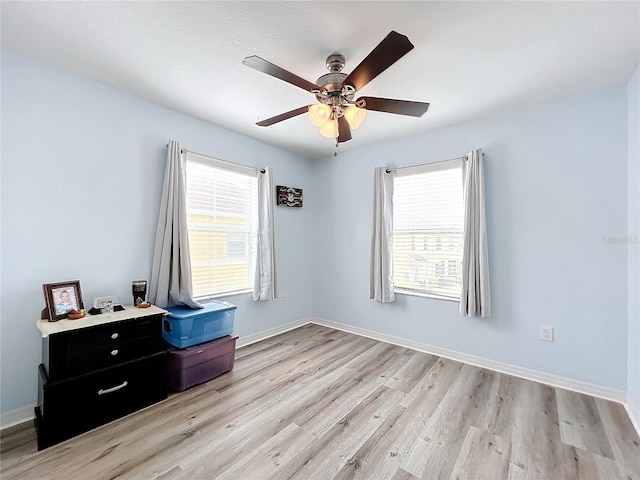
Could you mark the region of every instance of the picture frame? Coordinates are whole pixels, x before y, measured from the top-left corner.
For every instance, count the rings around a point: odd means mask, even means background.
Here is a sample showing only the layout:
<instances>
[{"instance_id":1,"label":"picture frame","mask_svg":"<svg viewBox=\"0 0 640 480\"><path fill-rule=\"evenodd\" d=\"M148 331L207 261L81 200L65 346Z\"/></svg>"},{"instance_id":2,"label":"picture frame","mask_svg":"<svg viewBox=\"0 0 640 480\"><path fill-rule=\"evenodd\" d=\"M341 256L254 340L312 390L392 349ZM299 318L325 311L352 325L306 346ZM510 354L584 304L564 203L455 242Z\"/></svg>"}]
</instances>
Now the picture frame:
<instances>
[{"instance_id":1,"label":"picture frame","mask_svg":"<svg viewBox=\"0 0 640 480\"><path fill-rule=\"evenodd\" d=\"M79 280L43 284L43 289L46 305L46 310L49 322L54 322L68 317L68 312L72 309L79 311L84 308L80 284Z\"/></svg>"},{"instance_id":2,"label":"picture frame","mask_svg":"<svg viewBox=\"0 0 640 480\"><path fill-rule=\"evenodd\" d=\"M117 307L120 306L119 296L106 296L104 297L97 297L94 299L93 308L90 312L91 313L94 311L98 311L101 313L108 313L112 312L117 311Z\"/></svg>"},{"instance_id":3,"label":"picture frame","mask_svg":"<svg viewBox=\"0 0 640 480\"><path fill-rule=\"evenodd\" d=\"M278 185L276 187L277 199L277 206L297 207L301 208L303 204L303 200L302 198L303 192L301 188L290 187Z\"/></svg>"}]
</instances>

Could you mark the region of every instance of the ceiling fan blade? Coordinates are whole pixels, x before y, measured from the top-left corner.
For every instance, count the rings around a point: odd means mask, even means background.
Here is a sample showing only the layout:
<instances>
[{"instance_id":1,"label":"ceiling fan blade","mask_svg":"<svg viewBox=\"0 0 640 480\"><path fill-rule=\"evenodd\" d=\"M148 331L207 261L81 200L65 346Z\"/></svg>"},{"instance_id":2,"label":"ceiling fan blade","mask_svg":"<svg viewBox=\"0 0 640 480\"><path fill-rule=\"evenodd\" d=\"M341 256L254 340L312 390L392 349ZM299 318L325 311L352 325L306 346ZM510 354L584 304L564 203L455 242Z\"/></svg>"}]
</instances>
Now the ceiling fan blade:
<instances>
[{"instance_id":1,"label":"ceiling fan blade","mask_svg":"<svg viewBox=\"0 0 640 480\"><path fill-rule=\"evenodd\" d=\"M256 125L261 126L269 126L287 119L303 114L308 112L309 106L304 106L267 119L261 121L256 123Z\"/></svg>"},{"instance_id":2,"label":"ceiling fan blade","mask_svg":"<svg viewBox=\"0 0 640 480\"><path fill-rule=\"evenodd\" d=\"M343 83L352 85L357 92L373 79L414 48L414 45L409 41L407 37L392 30L373 50L346 78Z\"/></svg>"},{"instance_id":3,"label":"ceiling fan blade","mask_svg":"<svg viewBox=\"0 0 640 480\"><path fill-rule=\"evenodd\" d=\"M338 117L338 131L339 129L338 143L342 143L348 141L352 139L349 123L344 116Z\"/></svg>"},{"instance_id":4,"label":"ceiling fan blade","mask_svg":"<svg viewBox=\"0 0 640 480\"><path fill-rule=\"evenodd\" d=\"M242 63L254 69L267 74L310 92L313 90L320 90L319 86L300 77L292 73L257 56L252 56L248 57L245 57Z\"/></svg>"},{"instance_id":5,"label":"ceiling fan blade","mask_svg":"<svg viewBox=\"0 0 640 480\"><path fill-rule=\"evenodd\" d=\"M421 117L428 109L430 104L429 103L390 99L374 97L360 97L356 103L358 103L363 99L365 103L365 109L383 112L417 117Z\"/></svg>"}]
</instances>

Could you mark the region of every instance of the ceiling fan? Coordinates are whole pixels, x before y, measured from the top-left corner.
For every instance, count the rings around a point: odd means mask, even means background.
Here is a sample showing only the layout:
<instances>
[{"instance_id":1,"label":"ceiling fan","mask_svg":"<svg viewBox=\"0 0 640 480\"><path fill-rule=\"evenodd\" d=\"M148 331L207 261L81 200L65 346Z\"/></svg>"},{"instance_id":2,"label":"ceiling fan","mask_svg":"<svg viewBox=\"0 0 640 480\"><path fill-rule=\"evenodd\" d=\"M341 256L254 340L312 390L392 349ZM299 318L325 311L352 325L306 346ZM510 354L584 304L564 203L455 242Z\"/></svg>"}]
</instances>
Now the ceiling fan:
<instances>
[{"instance_id":1,"label":"ceiling fan","mask_svg":"<svg viewBox=\"0 0 640 480\"><path fill-rule=\"evenodd\" d=\"M330 73L321 76L314 84L257 56L245 57L242 63L254 69L280 79L315 95L318 104L307 105L258 122L258 126L269 126L307 112L311 122L318 127L323 136L336 139L336 145L351 139L351 129L357 129L362 123L368 110L418 117L422 116L428 109L429 103L364 96L354 100L355 93L414 48L407 37L392 30L350 74L342 73L345 63L344 55L332 54L326 59L326 66Z\"/></svg>"}]
</instances>

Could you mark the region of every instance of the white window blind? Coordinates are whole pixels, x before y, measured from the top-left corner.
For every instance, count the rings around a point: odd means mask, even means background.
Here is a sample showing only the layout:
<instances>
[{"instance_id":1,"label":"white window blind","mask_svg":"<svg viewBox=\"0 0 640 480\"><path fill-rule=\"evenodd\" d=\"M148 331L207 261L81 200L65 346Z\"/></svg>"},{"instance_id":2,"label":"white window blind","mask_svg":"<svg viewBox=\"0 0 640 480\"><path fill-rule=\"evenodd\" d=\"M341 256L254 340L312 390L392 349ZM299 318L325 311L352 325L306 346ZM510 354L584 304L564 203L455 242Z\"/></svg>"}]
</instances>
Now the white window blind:
<instances>
[{"instance_id":1,"label":"white window blind","mask_svg":"<svg viewBox=\"0 0 640 480\"><path fill-rule=\"evenodd\" d=\"M255 258L257 231L257 173L248 168L244 171L231 163L227 169L222 161L209 162L191 160L187 155L187 216L192 272L193 291L195 299L249 291L253 290L253 277L255 266Z\"/></svg>"},{"instance_id":2,"label":"white window blind","mask_svg":"<svg viewBox=\"0 0 640 480\"><path fill-rule=\"evenodd\" d=\"M396 170L394 181L393 210L393 245L394 289L399 292L426 294L444 298L459 299L461 287L463 232L463 217L464 213L461 163L460 159Z\"/></svg>"}]
</instances>

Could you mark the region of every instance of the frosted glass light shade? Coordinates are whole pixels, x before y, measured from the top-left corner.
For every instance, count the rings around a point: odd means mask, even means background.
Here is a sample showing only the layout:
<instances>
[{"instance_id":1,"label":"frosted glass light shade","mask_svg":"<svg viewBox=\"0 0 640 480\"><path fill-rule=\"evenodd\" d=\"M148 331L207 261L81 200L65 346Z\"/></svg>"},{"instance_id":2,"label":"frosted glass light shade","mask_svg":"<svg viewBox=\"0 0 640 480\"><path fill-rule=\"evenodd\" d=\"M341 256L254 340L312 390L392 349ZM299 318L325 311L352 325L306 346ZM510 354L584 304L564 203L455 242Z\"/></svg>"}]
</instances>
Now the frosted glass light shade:
<instances>
[{"instance_id":1,"label":"frosted glass light shade","mask_svg":"<svg viewBox=\"0 0 640 480\"><path fill-rule=\"evenodd\" d=\"M322 127L326 124L330 117L332 110L330 106L325 104L314 104L309 107L308 115L311 122L314 126L318 127Z\"/></svg>"},{"instance_id":2,"label":"frosted glass light shade","mask_svg":"<svg viewBox=\"0 0 640 480\"><path fill-rule=\"evenodd\" d=\"M355 106L350 106L344 110L344 115L350 126L354 130L358 128L363 122L366 116L366 110Z\"/></svg>"},{"instance_id":3,"label":"frosted glass light shade","mask_svg":"<svg viewBox=\"0 0 640 480\"><path fill-rule=\"evenodd\" d=\"M339 134L338 124L338 120L331 119L322 126L320 130L321 135L330 138L337 138Z\"/></svg>"}]
</instances>

